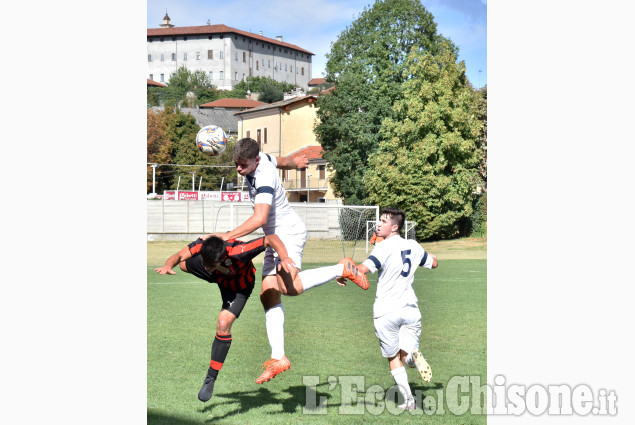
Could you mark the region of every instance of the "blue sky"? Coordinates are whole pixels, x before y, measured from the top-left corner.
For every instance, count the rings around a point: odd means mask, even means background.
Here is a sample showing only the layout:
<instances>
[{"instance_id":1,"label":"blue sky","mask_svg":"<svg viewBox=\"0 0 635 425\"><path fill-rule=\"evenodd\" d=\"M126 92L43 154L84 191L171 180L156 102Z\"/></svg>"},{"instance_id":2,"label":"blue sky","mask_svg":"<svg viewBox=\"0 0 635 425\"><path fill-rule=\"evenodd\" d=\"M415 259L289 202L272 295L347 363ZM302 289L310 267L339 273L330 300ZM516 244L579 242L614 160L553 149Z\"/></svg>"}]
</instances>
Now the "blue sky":
<instances>
[{"instance_id":1,"label":"blue sky","mask_svg":"<svg viewBox=\"0 0 635 425\"><path fill-rule=\"evenodd\" d=\"M208 18L211 24L223 24L239 29L256 33L262 31L264 36L272 38L281 35L284 41L297 45L314 53L312 78L322 77L326 62L325 54L329 52L331 44L365 7L375 2L371 0L272 0L265 2L261 0L229 0L222 2L214 2L202 0L147 0L147 28L158 28L167 10L173 24L177 26L187 26L206 25ZM468 77L474 86L481 87L487 83L487 0L422 0L422 3L434 16L438 32L450 38L459 48L459 60L465 61Z\"/></svg>"}]
</instances>

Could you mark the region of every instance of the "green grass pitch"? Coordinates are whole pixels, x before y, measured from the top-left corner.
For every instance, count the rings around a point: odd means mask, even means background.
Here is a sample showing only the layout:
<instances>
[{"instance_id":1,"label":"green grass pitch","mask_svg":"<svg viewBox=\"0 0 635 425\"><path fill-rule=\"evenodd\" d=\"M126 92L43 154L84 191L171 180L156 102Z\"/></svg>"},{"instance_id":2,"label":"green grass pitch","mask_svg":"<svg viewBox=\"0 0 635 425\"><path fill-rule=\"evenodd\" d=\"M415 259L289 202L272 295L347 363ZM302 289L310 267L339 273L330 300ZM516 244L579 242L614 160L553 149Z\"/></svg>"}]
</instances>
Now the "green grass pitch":
<instances>
[{"instance_id":1,"label":"green grass pitch","mask_svg":"<svg viewBox=\"0 0 635 425\"><path fill-rule=\"evenodd\" d=\"M170 424L177 425L215 423L265 424L298 423L417 423L450 424L486 424L485 414L456 413L466 409L462 393L451 397L449 381L456 376L479 376L481 385L486 384L486 259L445 259L439 255L439 268L432 270L418 268L414 279L422 317L421 350L431 366L434 377L430 383L423 382L414 369L407 368L411 388L431 404L426 413L418 408L416 416L407 411L396 415L393 401L383 399L382 393L394 385L386 360L381 356L372 321L372 312L377 274L368 276L372 287L366 292L351 283L343 288L333 281L295 297L284 297L285 321L285 350L292 368L260 386L254 382L261 372L261 364L270 357L270 349L266 335L264 313L258 297L260 283L258 278L253 294L232 329L233 342L226 361L219 375L212 399L203 404L196 398L208 367L211 347L221 302L217 287L178 270L174 276L160 276L152 270L186 243L177 243L159 254L155 252L160 243L148 243L147 308L147 424ZM321 399L325 400L325 409L308 409ZM316 386L305 385L303 379L316 380ZM304 269L314 268L325 264L303 264Z\"/></svg>"}]
</instances>

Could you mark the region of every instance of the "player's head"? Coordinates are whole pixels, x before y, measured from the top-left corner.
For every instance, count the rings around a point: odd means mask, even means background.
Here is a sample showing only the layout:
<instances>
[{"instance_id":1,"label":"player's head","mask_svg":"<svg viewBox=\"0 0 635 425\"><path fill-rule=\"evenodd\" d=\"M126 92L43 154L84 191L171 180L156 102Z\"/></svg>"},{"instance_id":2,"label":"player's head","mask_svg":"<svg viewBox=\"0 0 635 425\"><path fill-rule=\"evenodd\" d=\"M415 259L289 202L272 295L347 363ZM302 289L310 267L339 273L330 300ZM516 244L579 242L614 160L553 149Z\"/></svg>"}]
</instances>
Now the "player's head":
<instances>
[{"instance_id":1,"label":"player's head","mask_svg":"<svg viewBox=\"0 0 635 425\"><path fill-rule=\"evenodd\" d=\"M260 151L258 143L254 139L248 138L243 138L238 141L234 149L233 156L237 171L240 175L244 176L253 173L257 167L259 162L259 151Z\"/></svg>"},{"instance_id":2,"label":"player's head","mask_svg":"<svg viewBox=\"0 0 635 425\"><path fill-rule=\"evenodd\" d=\"M203 265L207 270L215 269L226 257L225 243L220 237L212 236L203 241L200 252Z\"/></svg>"},{"instance_id":3,"label":"player's head","mask_svg":"<svg viewBox=\"0 0 635 425\"><path fill-rule=\"evenodd\" d=\"M380 222L378 228L381 232L384 237L386 233L389 234L393 231L392 226L397 226L396 231L397 234L400 234L403 226L405 222L406 216L405 212L399 209L395 208L383 208L380 213ZM391 231L387 232L385 227L382 228L382 223L388 224L390 221L390 226Z\"/></svg>"}]
</instances>

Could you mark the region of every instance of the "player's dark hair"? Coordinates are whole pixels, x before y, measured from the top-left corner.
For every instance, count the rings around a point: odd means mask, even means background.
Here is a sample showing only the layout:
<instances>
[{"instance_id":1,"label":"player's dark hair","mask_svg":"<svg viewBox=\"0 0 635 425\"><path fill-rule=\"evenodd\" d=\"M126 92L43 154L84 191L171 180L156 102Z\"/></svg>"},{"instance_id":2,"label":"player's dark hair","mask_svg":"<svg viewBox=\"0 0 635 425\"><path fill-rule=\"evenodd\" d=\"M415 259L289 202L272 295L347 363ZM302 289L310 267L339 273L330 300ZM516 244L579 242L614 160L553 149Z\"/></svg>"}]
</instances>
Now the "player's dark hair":
<instances>
[{"instance_id":1,"label":"player's dark hair","mask_svg":"<svg viewBox=\"0 0 635 425\"><path fill-rule=\"evenodd\" d=\"M209 266L220 262L224 256L225 252L225 242L220 238L215 236L211 236L203 241L200 252L201 257L204 265Z\"/></svg>"},{"instance_id":2,"label":"player's dark hair","mask_svg":"<svg viewBox=\"0 0 635 425\"><path fill-rule=\"evenodd\" d=\"M401 233L402 228L406 220L406 213L402 210L395 208L383 208L380 213L380 216L384 215L388 215L391 219L392 223L398 226L397 233Z\"/></svg>"},{"instance_id":3,"label":"player's dark hair","mask_svg":"<svg viewBox=\"0 0 635 425\"><path fill-rule=\"evenodd\" d=\"M251 138L243 138L238 141L234 147L233 156L234 161L243 161L253 159L258 157L260 149L257 141Z\"/></svg>"}]
</instances>

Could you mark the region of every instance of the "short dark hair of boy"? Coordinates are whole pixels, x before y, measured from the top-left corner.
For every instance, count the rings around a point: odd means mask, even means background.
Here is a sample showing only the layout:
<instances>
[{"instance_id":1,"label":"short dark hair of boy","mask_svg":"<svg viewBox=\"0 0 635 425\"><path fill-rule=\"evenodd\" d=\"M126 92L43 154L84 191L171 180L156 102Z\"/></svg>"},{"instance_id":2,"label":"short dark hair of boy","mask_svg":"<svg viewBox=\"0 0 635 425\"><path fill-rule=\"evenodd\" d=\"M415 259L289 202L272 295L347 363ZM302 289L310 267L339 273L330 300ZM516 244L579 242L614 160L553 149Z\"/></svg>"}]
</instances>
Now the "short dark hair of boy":
<instances>
[{"instance_id":1,"label":"short dark hair of boy","mask_svg":"<svg viewBox=\"0 0 635 425\"><path fill-rule=\"evenodd\" d=\"M395 208L385 208L380 211L380 216L385 215L383 214L390 216L392 223L398 225L398 233L401 233L401 231L406 219L406 213L402 210Z\"/></svg>"},{"instance_id":2,"label":"short dark hair of boy","mask_svg":"<svg viewBox=\"0 0 635 425\"><path fill-rule=\"evenodd\" d=\"M238 141L234 147L233 156L234 161L243 161L253 159L258 157L260 149L257 141L253 139L249 138L243 138Z\"/></svg>"},{"instance_id":3,"label":"short dark hair of boy","mask_svg":"<svg viewBox=\"0 0 635 425\"><path fill-rule=\"evenodd\" d=\"M215 236L211 236L203 241L200 252L203 264L209 267L216 265L221 262L226 252L225 246L225 242L220 238Z\"/></svg>"}]
</instances>

